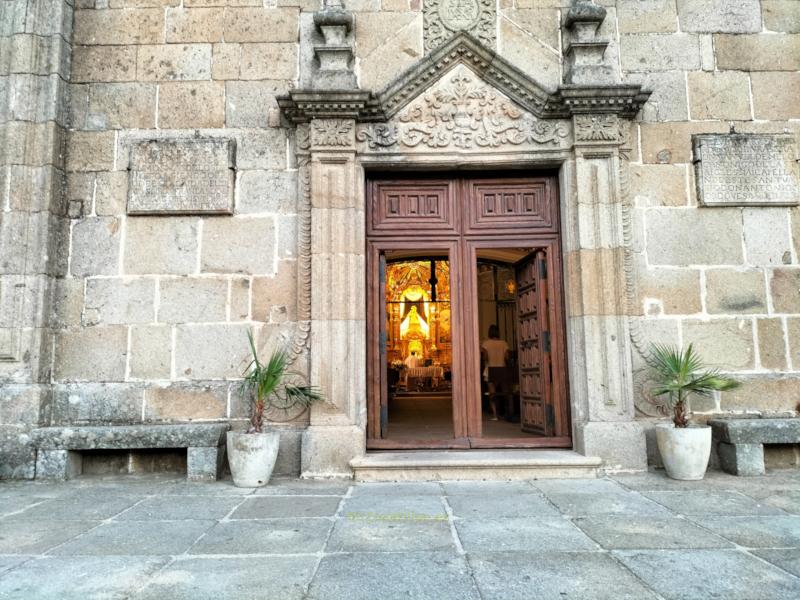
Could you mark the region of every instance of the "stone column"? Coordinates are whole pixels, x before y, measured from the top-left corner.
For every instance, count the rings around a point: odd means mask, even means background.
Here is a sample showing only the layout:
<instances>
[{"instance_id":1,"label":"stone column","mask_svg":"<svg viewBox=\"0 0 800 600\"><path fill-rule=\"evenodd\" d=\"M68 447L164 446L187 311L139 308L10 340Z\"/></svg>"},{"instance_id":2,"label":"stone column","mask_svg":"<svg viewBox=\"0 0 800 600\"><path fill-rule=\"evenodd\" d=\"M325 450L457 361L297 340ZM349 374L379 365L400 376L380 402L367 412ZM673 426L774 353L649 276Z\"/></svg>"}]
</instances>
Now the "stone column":
<instances>
[{"instance_id":1,"label":"stone column","mask_svg":"<svg viewBox=\"0 0 800 600\"><path fill-rule=\"evenodd\" d=\"M50 295L59 293L66 268L66 257L58 244L68 233L62 190L64 159L64 133L67 126L66 106L73 7L71 0L8 0L3 2L0 44L0 204L0 479L10 477L34 477L35 456L27 434L31 427L49 420L50 396L51 336L49 331Z\"/></svg>"},{"instance_id":2,"label":"stone column","mask_svg":"<svg viewBox=\"0 0 800 600\"><path fill-rule=\"evenodd\" d=\"M312 237L311 252L311 382L323 391L327 402L312 406L309 427L304 434L302 448L302 477L351 476L349 461L365 452L365 390L366 324L365 319L364 192L355 158L355 121L351 119L313 119L310 124L311 214Z\"/></svg>"},{"instance_id":3,"label":"stone column","mask_svg":"<svg viewBox=\"0 0 800 600\"><path fill-rule=\"evenodd\" d=\"M566 261L568 276L566 291L568 303L571 369L586 376L572 378L573 405L578 408L573 415L576 448L584 454L603 457L607 469L642 469L646 467L645 439L641 426L634 421L633 387L625 267L625 210L620 184L621 169L619 148L627 125L614 114L579 114L574 116L575 146L574 182L575 198L568 202L568 213L564 221L573 225L566 229Z\"/></svg>"}]
</instances>

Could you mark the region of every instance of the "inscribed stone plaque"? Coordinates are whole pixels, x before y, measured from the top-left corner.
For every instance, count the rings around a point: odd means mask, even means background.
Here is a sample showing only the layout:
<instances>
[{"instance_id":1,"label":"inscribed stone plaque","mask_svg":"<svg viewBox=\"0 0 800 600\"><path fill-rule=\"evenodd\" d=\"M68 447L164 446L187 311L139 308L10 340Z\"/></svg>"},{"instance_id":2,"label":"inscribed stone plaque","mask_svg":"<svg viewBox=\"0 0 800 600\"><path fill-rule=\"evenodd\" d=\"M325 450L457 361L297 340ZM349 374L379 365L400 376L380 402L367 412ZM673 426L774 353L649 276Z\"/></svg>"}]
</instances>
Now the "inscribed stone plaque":
<instances>
[{"instance_id":1,"label":"inscribed stone plaque","mask_svg":"<svg viewBox=\"0 0 800 600\"><path fill-rule=\"evenodd\" d=\"M127 214L233 214L234 188L235 141L226 139L193 138L191 139L151 140L133 143L130 150L129 175Z\"/></svg>"},{"instance_id":2,"label":"inscribed stone plaque","mask_svg":"<svg viewBox=\"0 0 800 600\"><path fill-rule=\"evenodd\" d=\"M781 134L767 135L745 134L704 134L692 136L698 198L700 204L706 206L754 206L795 205L800 199L800 182L794 136Z\"/></svg>"}]
</instances>

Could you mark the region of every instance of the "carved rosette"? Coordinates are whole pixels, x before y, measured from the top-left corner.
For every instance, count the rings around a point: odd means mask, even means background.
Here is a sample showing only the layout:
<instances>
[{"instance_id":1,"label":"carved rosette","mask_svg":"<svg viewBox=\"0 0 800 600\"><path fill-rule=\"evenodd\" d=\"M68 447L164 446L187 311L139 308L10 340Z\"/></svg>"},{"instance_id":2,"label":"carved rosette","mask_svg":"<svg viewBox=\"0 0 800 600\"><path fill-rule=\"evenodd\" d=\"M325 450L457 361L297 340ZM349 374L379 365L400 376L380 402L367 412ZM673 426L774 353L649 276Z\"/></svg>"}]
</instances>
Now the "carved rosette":
<instances>
[{"instance_id":1,"label":"carved rosette","mask_svg":"<svg viewBox=\"0 0 800 600\"><path fill-rule=\"evenodd\" d=\"M621 136L622 132L617 115L610 114L592 115L580 114L574 117L575 138L577 142L616 142L621 141Z\"/></svg>"},{"instance_id":2,"label":"carved rosette","mask_svg":"<svg viewBox=\"0 0 800 600\"><path fill-rule=\"evenodd\" d=\"M354 123L352 120L338 119L314 119L310 125L310 134L311 146L316 147L322 147L345 148L352 147L354 143Z\"/></svg>"},{"instance_id":3,"label":"carved rosette","mask_svg":"<svg viewBox=\"0 0 800 600\"><path fill-rule=\"evenodd\" d=\"M459 32L463 31L471 34L487 47L494 48L496 39L496 6L494 0L426 0L423 4L423 16L424 48L427 53L440 46L450 38Z\"/></svg>"},{"instance_id":4,"label":"carved rosette","mask_svg":"<svg viewBox=\"0 0 800 600\"><path fill-rule=\"evenodd\" d=\"M463 65L455 69L439 83L401 111L392 123L363 126L358 130L356 140L366 143L370 150L427 148L438 150L476 150L527 145L558 145L570 132L562 121L555 120L541 121L521 109L502 94L486 84Z\"/></svg>"}]
</instances>

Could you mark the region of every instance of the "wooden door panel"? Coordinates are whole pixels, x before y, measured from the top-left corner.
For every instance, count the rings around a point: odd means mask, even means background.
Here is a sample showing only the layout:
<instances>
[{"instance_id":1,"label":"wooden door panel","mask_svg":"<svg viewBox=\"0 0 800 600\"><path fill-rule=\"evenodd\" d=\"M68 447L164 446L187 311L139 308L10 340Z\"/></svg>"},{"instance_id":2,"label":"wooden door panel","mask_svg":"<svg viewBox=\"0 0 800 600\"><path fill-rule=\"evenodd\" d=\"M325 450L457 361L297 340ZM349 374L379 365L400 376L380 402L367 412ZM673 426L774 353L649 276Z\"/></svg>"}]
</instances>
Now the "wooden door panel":
<instances>
[{"instance_id":1,"label":"wooden door panel","mask_svg":"<svg viewBox=\"0 0 800 600\"><path fill-rule=\"evenodd\" d=\"M553 191L549 178L519 178L521 179L472 180L467 183L467 219L465 233L481 233L490 230L523 230L535 232L555 232L557 228L557 198Z\"/></svg>"},{"instance_id":2,"label":"wooden door panel","mask_svg":"<svg viewBox=\"0 0 800 600\"><path fill-rule=\"evenodd\" d=\"M392 235L404 230L413 231L422 230L431 233L439 233L450 234L457 233L457 217L454 181L437 181L412 182L404 181L376 181L371 183L369 198L370 204L370 218L368 222L368 235Z\"/></svg>"}]
</instances>

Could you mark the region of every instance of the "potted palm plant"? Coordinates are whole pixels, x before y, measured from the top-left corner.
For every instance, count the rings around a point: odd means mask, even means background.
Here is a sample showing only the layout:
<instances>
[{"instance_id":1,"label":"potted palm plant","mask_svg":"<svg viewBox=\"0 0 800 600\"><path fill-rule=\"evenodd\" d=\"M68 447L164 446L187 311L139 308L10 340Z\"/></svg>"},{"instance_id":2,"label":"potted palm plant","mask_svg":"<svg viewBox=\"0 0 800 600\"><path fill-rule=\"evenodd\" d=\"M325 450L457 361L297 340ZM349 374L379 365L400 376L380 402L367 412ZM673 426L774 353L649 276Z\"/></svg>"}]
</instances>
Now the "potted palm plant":
<instances>
[{"instance_id":1,"label":"potted palm plant","mask_svg":"<svg viewBox=\"0 0 800 600\"><path fill-rule=\"evenodd\" d=\"M657 445L669 478L683 480L699 480L703 478L709 461L712 437L710 426L690 426L687 411L686 401L693 394L700 396L710 396L716 391L730 390L738 386L738 382L721 374L718 369L707 369L691 345L684 349L663 345L652 345L649 361L655 372L656 385L652 390L653 395L666 397L667 405L672 412L672 423L657 424L656 429Z\"/></svg>"},{"instance_id":2,"label":"potted palm plant","mask_svg":"<svg viewBox=\"0 0 800 600\"><path fill-rule=\"evenodd\" d=\"M306 408L323 397L316 388L292 382L292 378L300 381L301 376L288 370L290 362L289 354L283 349L276 349L265 364L259 359L252 333L247 332L252 358L245 371L241 388L243 395L250 403L250 424L246 432L228 432L227 447L230 468L234 483L237 487L258 487L268 484L277 458L280 435L278 431L264 431L265 413L271 408L286 410L291 407Z\"/></svg>"}]
</instances>

